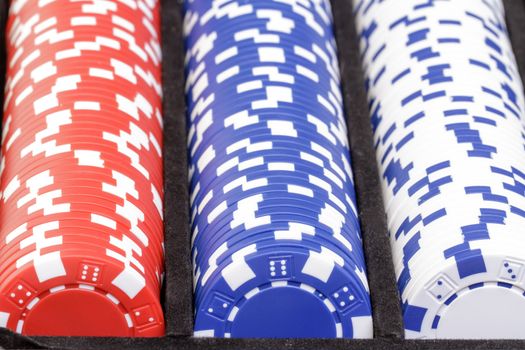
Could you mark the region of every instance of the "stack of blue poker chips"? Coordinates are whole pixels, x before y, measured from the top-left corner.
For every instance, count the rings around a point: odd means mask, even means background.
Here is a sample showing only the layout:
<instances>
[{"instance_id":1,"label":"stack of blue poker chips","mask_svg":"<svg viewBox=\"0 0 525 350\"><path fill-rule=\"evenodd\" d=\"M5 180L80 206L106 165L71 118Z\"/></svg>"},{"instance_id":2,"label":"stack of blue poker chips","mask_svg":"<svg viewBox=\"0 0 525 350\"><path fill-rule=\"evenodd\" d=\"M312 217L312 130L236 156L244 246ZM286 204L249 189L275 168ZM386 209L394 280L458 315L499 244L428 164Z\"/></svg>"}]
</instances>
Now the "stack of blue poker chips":
<instances>
[{"instance_id":1,"label":"stack of blue poker chips","mask_svg":"<svg viewBox=\"0 0 525 350\"><path fill-rule=\"evenodd\" d=\"M195 297L195 336L226 337L283 337L372 338L371 308L356 204L340 85L329 0L185 1L185 3L184 30L186 49L186 85L190 171L192 247Z\"/></svg>"},{"instance_id":2,"label":"stack of blue poker chips","mask_svg":"<svg viewBox=\"0 0 525 350\"><path fill-rule=\"evenodd\" d=\"M523 326L525 319L525 122L523 88L505 25L505 14L501 0L453 0L443 1L421 0L361 0L354 3L375 142L399 290L402 298L406 336L410 338L524 338Z\"/></svg>"}]
</instances>

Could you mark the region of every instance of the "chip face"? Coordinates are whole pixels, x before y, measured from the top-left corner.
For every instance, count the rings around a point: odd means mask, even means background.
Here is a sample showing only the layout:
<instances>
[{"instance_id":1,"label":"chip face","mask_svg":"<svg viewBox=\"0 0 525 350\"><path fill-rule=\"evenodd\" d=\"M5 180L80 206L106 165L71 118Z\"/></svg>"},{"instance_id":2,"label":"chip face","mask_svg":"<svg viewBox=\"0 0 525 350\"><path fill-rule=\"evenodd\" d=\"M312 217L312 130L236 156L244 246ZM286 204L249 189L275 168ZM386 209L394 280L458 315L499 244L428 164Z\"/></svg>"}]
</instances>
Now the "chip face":
<instances>
[{"instance_id":1,"label":"chip face","mask_svg":"<svg viewBox=\"0 0 525 350\"><path fill-rule=\"evenodd\" d=\"M163 215L161 70L159 2L142 0L124 1L20 1L11 1L7 27L7 71L5 91L1 168L0 233L2 244L0 251L0 325L26 335L97 336L160 336L164 334L164 319L159 297L163 276Z\"/></svg>"},{"instance_id":2,"label":"chip face","mask_svg":"<svg viewBox=\"0 0 525 350\"><path fill-rule=\"evenodd\" d=\"M195 308L195 335L216 337L325 338L372 338L371 309L354 188L345 117L343 111L338 62L332 28L332 15L329 0L292 2L256 0L252 1L185 1L184 30L186 49L186 88L190 166L192 249L194 268Z\"/></svg>"},{"instance_id":3,"label":"chip face","mask_svg":"<svg viewBox=\"0 0 525 350\"><path fill-rule=\"evenodd\" d=\"M505 25L505 14L501 0L448 1L432 2L388 0L380 2L358 1L354 3L368 92L374 136L399 288L402 300L407 338L522 338L525 305L523 272L525 260L523 230L525 226L524 98L522 85Z\"/></svg>"}]
</instances>

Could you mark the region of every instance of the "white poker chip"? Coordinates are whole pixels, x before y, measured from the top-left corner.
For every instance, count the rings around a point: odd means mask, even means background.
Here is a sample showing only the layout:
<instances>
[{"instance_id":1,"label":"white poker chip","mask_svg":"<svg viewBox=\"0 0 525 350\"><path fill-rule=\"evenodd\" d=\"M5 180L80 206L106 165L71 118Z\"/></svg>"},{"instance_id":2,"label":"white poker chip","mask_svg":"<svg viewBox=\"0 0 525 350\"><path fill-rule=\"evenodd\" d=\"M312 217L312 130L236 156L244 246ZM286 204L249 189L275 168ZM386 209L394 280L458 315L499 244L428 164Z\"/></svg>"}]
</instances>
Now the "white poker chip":
<instances>
[{"instance_id":1,"label":"white poker chip","mask_svg":"<svg viewBox=\"0 0 525 350\"><path fill-rule=\"evenodd\" d=\"M424 3L415 0L371 2L362 0L354 3L371 111L371 118L396 274L404 311L405 334L407 338L524 338L521 327L525 303L523 266L525 261L523 228L525 224L525 109L522 85L504 21L505 15L501 0L452 1Z\"/></svg>"}]
</instances>

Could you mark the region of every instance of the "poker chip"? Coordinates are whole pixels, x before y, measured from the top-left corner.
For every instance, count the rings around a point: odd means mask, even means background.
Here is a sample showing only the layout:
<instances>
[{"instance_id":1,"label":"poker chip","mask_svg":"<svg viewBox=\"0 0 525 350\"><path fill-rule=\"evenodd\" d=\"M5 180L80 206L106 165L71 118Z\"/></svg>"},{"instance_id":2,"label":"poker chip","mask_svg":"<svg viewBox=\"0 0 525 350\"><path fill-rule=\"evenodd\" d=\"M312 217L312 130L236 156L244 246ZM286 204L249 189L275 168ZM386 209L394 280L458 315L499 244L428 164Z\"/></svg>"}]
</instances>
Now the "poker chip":
<instances>
[{"instance_id":1,"label":"poker chip","mask_svg":"<svg viewBox=\"0 0 525 350\"><path fill-rule=\"evenodd\" d=\"M0 237L3 243L0 252L0 325L25 335L157 337L165 334L160 295L163 278L163 214L161 72L159 2L154 0L117 1L109 0L27 1L11 0L6 34L7 62L1 160Z\"/></svg>"},{"instance_id":2,"label":"poker chip","mask_svg":"<svg viewBox=\"0 0 525 350\"><path fill-rule=\"evenodd\" d=\"M403 307L406 338L523 338L522 325L525 308L524 254L525 200L524 103L523 88L507 32L503 5L500 0L446 1L375 1L362 0L354 2L373 131L397 279Z\"/></svg>"},{"instance_id":3,"label":"poker chip","mask_svg":"<svg viewBox=\"0 0 525 350\"><path fill-rule=\"evenodd\" d=\"M233 1L188 1L184 2L184 23L189 170L195 313L194 335L199 337L340 338L371 338L373 334L370 300L358 217L342 98L330 3L326 0L288 1L275 0Z\"/></svg>"}]
</instances>

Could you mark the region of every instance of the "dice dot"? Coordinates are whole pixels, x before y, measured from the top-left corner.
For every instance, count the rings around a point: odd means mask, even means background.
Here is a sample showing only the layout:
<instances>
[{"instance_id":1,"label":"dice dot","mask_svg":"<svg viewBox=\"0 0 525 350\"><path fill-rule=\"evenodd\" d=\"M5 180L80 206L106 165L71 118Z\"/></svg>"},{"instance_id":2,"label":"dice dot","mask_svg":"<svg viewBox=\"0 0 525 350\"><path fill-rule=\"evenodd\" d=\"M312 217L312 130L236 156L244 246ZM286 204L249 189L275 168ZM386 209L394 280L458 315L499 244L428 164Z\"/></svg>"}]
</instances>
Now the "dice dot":
<instances>
[{"instance_id":1,"label":"dice dot","mask_svg":"<svg viewBox=\"0 0 525 350\"><path fill-rule=\"evenodd\" d=\"M516 275L512 275L511 278L514 279L516 278Z\"/></svg>"},{"instance_id":2,"label":"dice dot","mask_svg":"<svg viewBox=\"0 0 525 350\"><path fill-rule=\"evenodd\" d=\"M443 297L441 295L437 295L437 298L440 299Z\"/></svg>"},{"instance_id":3,"label":"dice dot","mask_svg":"<svg viewBox=\"0 0 525 350\"><path fill-rule=\"evenodd\" d=\"M339 298L339 294L338 293L334 293L333 297L334 295L334 298Z\"/></svg>"},{"instance_id":4,"label":"dice dot","mask_svg":"<svg viewBox=\"0 0 525 350\"><path fill-rule=\"evenodd\" d=\"M287 273L286 271L282 271L281 274L282 275L284 276L288 274Z\"/></svg>"},{"instance_id":5,"label":"dice dot","mask_svg":"<svg viewBox=\"0 0 525 350\"><path fill-rule=\"evenodd\" d=\"M213 308L209 308L208 311L210 313L214 312L213 311Z\"/></svg>"},{"instance_id":6,"label":"dice dot","mask_svg":"<svg viewBox=\"0 0 525 350\"><path fill-rule=\"evenodd\" d=\"M348 292L348 287L343 287L343 290L345 293Z\"/></svg>"},{"instance_id":7,"label":"dice dot","mask_svg":"<svg viewBox=\"0 0 525 350\"><path fill-rule=\"evenodd\" d=\"M270 261L270 265L273 266L275 265L275 261Z\"/></svg>"},{"instance_id":8,"label":"dice dot","mask_svg":"<svg viewBox=\"0 0 525 350\"><path fill-rule=\"evenodd\" d=\"M340 303L340 307L341 305L342 307L346 305L345 302L341 301Z\"/></svg>"},{"instance_id":9,"label":"dice dot","mask_svg":"<svg viewBox=\"0 0 525 350\"><path fill-rule=\"evenodd\" d=\"M281 265L285 265L286 263L286 261L284 260L282 260L280 261Z\"/></svg>"},{"instance_id":10,"label":"dice dot","mask_svg":"<svg viewBox=\"0 0 525 350\"><path fill-rule=\"evenodd\" d=\"M443 283L441 280L438 280L437 283L437 285L441 286Z\"/></svg>"},{"instance_id":11,"label":"dice dot","mask_svg":"<svg viewBox=\"0 0 525 350\"><path fill-rule=\"evenodd\" d=\"M228 304L227 306L227 303L223 303L223 308L227 308Z\"/></svg>"},{"instance_id":12,"label":"dice dot","mask_svg":"<svg viewBox=\"0 0 525 350\"><path fill-rule=\"evenodd\" d=\"M353 301L355 299L354 295L350 295L349 298L349 300Z\"/></svg>"},{"instance_id":13,"label":"dice dot","mask_svg":"<svg viewBox=\"0 0 525 350\"><path fill-rule=\"evenodd\" d=\"M272 277L276 275L276 273L275 272L271 272L270 274Z\"/></svg>"},{"instance_id":14,"label":"dice dot","mask_svg":"<svg viewBox=\"0 0 525 350\"><path fill-rule=\"evenodd\" d=\"M275 271L275 266L271 266L270 269L270 271Z\"/></svg>"},{"instance_id":15,"label":"dice dot","mask_svg":"<svg viewBox=\"0 0 525 350\"><path fill-rule=\"evenodd\" d=\"M32 293L28 291L27 293L26 291L26 296L28 296L28 298L31 294Z\"/></svg>"},{"instance_id":16,"label":"dice dot","mask_svg":"<svg viewBox=\"0 0 525 350\"><path fill-rule=\"evenodd\" d=\"M153 322L154 320L153 316L152 318L151 316L148 320L150 321L148 322Z\"/></svg>"},{"instance_id":17,"label":"dice dot","mask_svg":"<svg viewBox=\"0 0 525 350\"><path fill-rule=\"evenodd\" d=\"M136 311L135 314L136 316L140 316L140 312L138 311Z\"/></svg>"},{"instance_id":18,"label":"dice dot","mask_svg":"<svg viewBox=\"0 0 525 350\"><path fill-rule=\"evenodd\" d=\"M504 267L508 267L509 265L506 261L504 264Z\"/></svg>"},{"instance_id":19,"label":"dice dot","mask_svg":"<svg viewBox=\"0 0 525 350\"><path fill-rule=\"evenodd\" d=\"M506 270L509 272L507 273L511 273L514 271L511 269Z\"/></svg>"},{"instance_id":20,"label":"dice dot","mask_svg":"<svg viewBox=\"0 0 525 350\"><path fill-rule=\"evenodd\" d=\"M23 286L22 285L18 285L18 288L17 286L18 290L22 290L23 288Z\"/></svg>"},{"instance_id":21,"label":"dice dot","mask_svg":"<svg viewBox=\"0 0 525 350\"><path fill-rule=\"evenodd\" d=\"M12 298L16 297L16 294L15 293L11 293L10 295Z\"/></svg>"}]
</instances>

